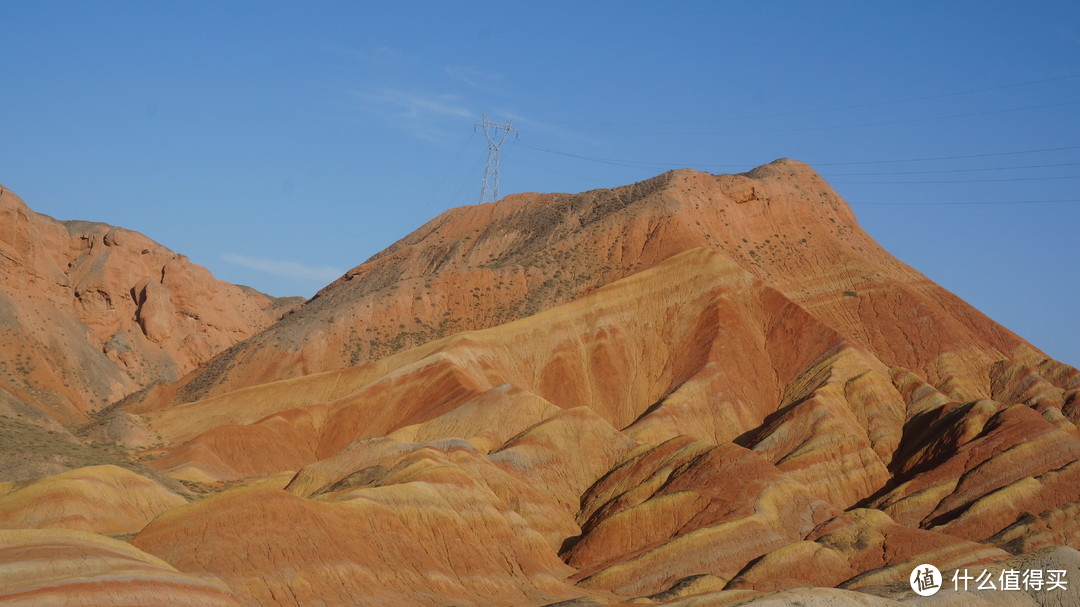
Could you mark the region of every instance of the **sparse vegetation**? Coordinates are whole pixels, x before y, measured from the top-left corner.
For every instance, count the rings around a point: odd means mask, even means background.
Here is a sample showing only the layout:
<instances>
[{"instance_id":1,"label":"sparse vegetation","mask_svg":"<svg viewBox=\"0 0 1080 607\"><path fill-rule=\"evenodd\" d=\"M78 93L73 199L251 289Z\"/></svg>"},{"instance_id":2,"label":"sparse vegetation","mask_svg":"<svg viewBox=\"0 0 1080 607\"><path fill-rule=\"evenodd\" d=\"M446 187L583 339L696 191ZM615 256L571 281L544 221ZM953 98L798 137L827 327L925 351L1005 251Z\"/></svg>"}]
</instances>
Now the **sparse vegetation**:
<instances>
[{"instance_id":1,"label":"sparse vegetation","mask_svg":"<svg viewBox=\"0 0 1080 607\"><path fill-rule=\"evenodd\" d=\"M0 481L17 480L55 473L59 470L87 466L112 464L146 476L157 477L157 473L134 459L129 452L111 443L97 442L86 444L76 437L63 432L47 429L35 424L5 415L0 415L0 468ZM40 469L26 468L27 463L39 463Z\"/></svg>"}]
</instances>

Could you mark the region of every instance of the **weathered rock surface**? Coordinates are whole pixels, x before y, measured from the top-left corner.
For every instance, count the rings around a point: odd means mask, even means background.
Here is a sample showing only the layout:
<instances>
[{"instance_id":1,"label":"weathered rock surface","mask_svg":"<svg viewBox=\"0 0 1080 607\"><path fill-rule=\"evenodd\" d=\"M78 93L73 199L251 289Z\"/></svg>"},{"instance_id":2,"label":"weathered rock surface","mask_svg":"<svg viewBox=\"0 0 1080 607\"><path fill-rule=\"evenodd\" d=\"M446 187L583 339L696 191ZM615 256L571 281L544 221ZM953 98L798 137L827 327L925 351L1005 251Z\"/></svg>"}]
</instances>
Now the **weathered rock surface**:
<instances>
[{"instance_id":1,"label":"weathered rock surface","mask_svg":"<svg viewBox=\"0 0 1080 607\"><path fill-rule=\"evenodd\" d=\"M839 513L837 509L768 463L761 455L734 444L707 446L675 439L676 445L660 445L653 451L637 454L592 488L596 496L614 494L618 496L598 507L583 525L582 534L564 556L568 563L578 568L583 587L607 589L622 595L652 594L661 591L679 579L692 575L709 574L728 580L752 560L773 549L801 539L822 522Z\"/></svg>"},{"instance_id":2,"label":"weathered rock surface","mask_svg":"<svg viewBox=\"0 0 1080 607\"><path fill-rule=\"evenodd\" d=\"M805 480L834 484L824 495L845 506L874 492L889 479L884 463L872 447L871 434L888 457L900 433L894 418L892 443L875 437L886 422L864 412L866 399L855 387L867 384L865 391L900 418L903 405L882 364L722 256L706 249L694 249L555 309L491 329L457 335L359 367L270 383L144 415L172 450L154 465L167 469L190 465L223 480L289 470L333 454L354 440L384 435L452 413L460 425L471 414L473 426L489 423L481 408L457 408L507 384L563 409L586 406L606 422L639 440L658 441L685 434L720 443L745 435L745 443ZM841 420L834 426L814 425L815 443L795 433L800 415L820 415L825 405ZM781 408L797 419L788 425L786 416L753 437L749 433ZM685 424L672 423L669 410L680 416L690 411ZM842 387L850 375L862 375L845 394ZM720 392L699 389L710 382L724 387ZM802 345L793 351L784 347L793 337ZM798 460L791 452L797 445L804 457ZM839 479L833 473L840 468L850 473Z\"/></svg>"},{"instance_id":3,"label":"weathered rock surface","mask_svg":"<svg viewBox=\"0 0 1080 607\"><path fill-rule=\"evenodd\" d=\"M407 471L410 478L384 486L348 490L317 499L306 499L274 487L260 486L232 490L162 515L136 536L133 544L190 574L213 574L258 604L406 605L455 603L460 605L541 604L582 594L564 581L570 571L546 542L494 495L465 476L420 463L419 468Z\"/></svg>"},{"instance_id":4,"label":"weathered rock surface","mask_svg":"<svg viewBox=\"0 0 1080 607\"><path fill-rule=\"evenodd\" d=\"M805 164L781 160L737 177L678 170L633 186L574 195L517 195L495 204L451 210L328 287L299 311L208 361L181 381L154 387L124 401L90 435L140 447L149 464L204 498L172 506L160 485L131 473L84 471L31 484L0 485L0 521L8 513L15 526L79 526L105 533L137 533L120 563L151 558L185 601L193 584L252 605L717 605L1066 605L1077 601L1069 591L943 592L929 600L913 595L905 582L915 564L1003 571L1025 567L1074 571L1079 564L1080 371L1055 361L888 255L860 230L846 206ZM164 280L131 282L130 328L156 347L170 342L170 318L187 305ZM19 393L0 391L0 415L37 412ZM65 596L68 580L37 578L32 557L27 564L36 591ZM115 572L103 565L85 574L108 589ZM138 603L142 586L115 591L116 604ZM71 518L64 502L79 503L95 524ZM85 534L71 553L99 554ZM120 246L130 237L110 232L101 238Z\"/></svg>"},{"instance_id":5,"label":"weathered rock surface","mask_svg":"<svg viewBox=\"0 0 1080 607\"><path fill-rule=\"evenodd\" d=\"M0 605L7 607L100 607L104 606L131 607L150 605L166 605L184 607L238 607L247 604L217 580L182 573L163 561L122 542L99 535L80 531L49 529L0 530Z\"/></svg>"},{"instance_id":6,"label":"weathered rock surface","mask_svg":"<svg viewBox=\"0 0 1080 607\"><path fill-rule=\"evenodd\" d=\"M120 467L107 465L75 469L29 483L0 483L0 529L21 529L56 528L82 530L108 535L135 533L157 515L187 503L186 499L155 481Z\"/></svg>"},{"instance_id":7,"label":"weathered rock surface","mask_svg":"<svg viewBox=\"0 0 1080 607\"><path fill-rule=\"evenodd\" d=\"M227 347L270 325L298 301L275 299L252 290L215 280L208 271L136 232L104 224L81 221L58 221L30 210L23 201L0 186L0 353L0 391L62 423L85 422L87 414L151 384L176 380ZM33 413L0 407L0 412L35 422Z\"/></svg>"},{"instance_id":8,"label":"weathered rock surface","mask_svg":"<svg viewBox=\"0 0 1080 607\"><path fill-rule=\"evenodd\" d=\"M1000 550L947 535L913 528L895 523L885 513L870 509L854 509L819 526L802 541L792 543L771 552L742 571L728 587L764 590L810 586L855 588L907 581L909 573L919 564L932 563L942 570L979 565L1007 558L1008 554Z\"/></svg>"},{"instance_id":9,"label":"weathered rock surface","mask_svg":"<svg viewBox=\"0 0 1080 607\"><path fill-rule=\"evenodd\" d=\"M810 167L796 161L779 160L741 175L714 175L681 169L626 187L575 194L516 194L497 203L451 209L328 286L296 313L216 359L180 388L178 400L190 401L265 382L364 363L456 332L490 327L570 301L598 287L651 266L679 252L698 247L712 248L773 288L854 343L873 353L888 367L906 367L958 400L992 397L985 371L997 361L1015 358L1034 369L1046 356L890 255L859 228L849 207Z\"/></svg>"},{"instance_id":10,"label":"weathered rock surface","mask_svg":"<svg viewBox=\"0 0 1080 607\"><path fill-rule=\"evenodd\" d=\"M902 581L916 564L934 561L944 567L975 565L1009 557L1006 551L980 542L1023 517L1024 508L1064 507L1076 501L1073 471L1080 441L1030 404L1005 405L989 399L958 404L902 368L891 368L718 254L698 248L549 311L499 327L444 339L359 367L276 382L146 414L169 446L155 465L191 479L230 480L303 467L288 489L308 499L331 499L359 487L382 488L433 478L463 486L477 485L499 498L573 568L567 578L586 591L625 596L662 594L681 581L708 574L731 590L766 591L810 585L857 587ZM1024 492L1023 503L998 497L999 489L1026 478L1046 489ZM159 556L176 547L179 537L143 547ZM915 510L923 494L934 497L927 512ZM842 510L867 502L884 510Z\"/></svg>"}]
</instances>

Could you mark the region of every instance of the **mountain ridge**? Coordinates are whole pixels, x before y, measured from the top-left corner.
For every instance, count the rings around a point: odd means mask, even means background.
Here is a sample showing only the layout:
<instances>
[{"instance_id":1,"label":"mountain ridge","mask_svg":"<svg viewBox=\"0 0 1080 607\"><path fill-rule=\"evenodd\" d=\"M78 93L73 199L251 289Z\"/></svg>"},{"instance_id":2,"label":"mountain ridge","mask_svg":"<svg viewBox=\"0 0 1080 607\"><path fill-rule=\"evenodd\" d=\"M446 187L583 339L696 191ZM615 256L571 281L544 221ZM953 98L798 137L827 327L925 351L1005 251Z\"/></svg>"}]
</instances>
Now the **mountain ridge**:
<instances>
[{"instance_id":1,"label":"mountain ridge","mask_svg":"<svg viewBox=\"0 0 1080 607\"><path fill-rule=\"evenodd\" d=\"M890 362L914 369L940 383L956 375L956 389L970 396L987 393L982 367L1017 354L1032 365L1046 355L888 254L860 229L847 204L806 164L783 159L738 175L711 175L681 168L629 186L570 194L512 194L498 203L450 209L334 281L288 318L230 350L178 386L176 402L191 401L246 385L362 363L457 331L484 328L547 309L690 248L704 246L719 251L861 343L886 355ZM908 335L888 335L877 315L907 314L899 325L929 325L916 339L944 342L940 350L962 343L976 344L978 363L937 359L929 353L919 351Z\"/></svg>"},{"instance_id":2,"label":"mountain ridge","mask_svg":"<svg viewBox=\"0 0 1080 607\"><path fill-rule=\"evenodd\" d=\"M497 203L449 210L332 283L299 310L216 356L179 381L155 385L110 407L104 422L122 429L113 436L145 465L129 472L101 465L24 484L0 483L0 532L0 557L44 542L75 557L54 561L121 597L173 596L198 604L350 604L359 598L383 605L714 605L820 599L838 605L925 604L900 590L915 565L999 570L1022 562L1075 570L1080 544L1080 371L1057 362L890 255L859 228L849 207L807 165L785 159L737 176L676 170L628 187L571 194L519 194ZM14 575L15 586L79 601L77 582L30 564ZM38 497L61 495L111 517L94 522L62 516L65 503L37 504ZM142 563L130 580L117 580L117 563ZM126 545L85 533L134 532ZM1017 604L1042 604L1038 594L1016 595ZM994 599L973 591L955 601ZM1067 603L1080 595L1071 590L1053 597Z\"/></svg>"}]
</instances>

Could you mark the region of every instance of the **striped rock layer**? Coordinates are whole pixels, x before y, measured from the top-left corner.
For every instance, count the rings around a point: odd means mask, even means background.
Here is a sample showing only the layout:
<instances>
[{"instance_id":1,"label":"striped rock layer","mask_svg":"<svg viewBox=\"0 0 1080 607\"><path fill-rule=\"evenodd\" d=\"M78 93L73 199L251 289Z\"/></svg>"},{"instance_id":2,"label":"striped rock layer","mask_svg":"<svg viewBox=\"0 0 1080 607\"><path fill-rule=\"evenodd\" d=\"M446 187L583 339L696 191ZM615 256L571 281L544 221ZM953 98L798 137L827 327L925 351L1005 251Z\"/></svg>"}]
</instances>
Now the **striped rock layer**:
<instances>
[{"instance_id":1,"label":"striped rock layer","mask_svg":"<svg viewBox=\"0 0 1080 607\"><path fill-rule=\"evenodd\" d=\"M90 472L0 489L0 521L21 533L120 534L146 588L169 579L178 595L259 605L624 605L726 605L749 600L757 604L918 605L923 599L904 589L913 567L932 562L944 571L1038 566L1079 572L1077 506L1080 501L1080 372L1049 357L888 254L859 228L848 206L806 165L784 159L739 176L674 171L632 186L573 195L520 194L494 204L450 210L333 283L297 311L205 363L184 379L122 403L128 421L161 442L138 452L152 469L106 483ZM1035 591L988 597L975 592L946 593L949 604L1067 605L1076 595ZM115 510L122 521L95 529L35 503L51 496ZM16 556L15 587L48 589L60 597L76 574L50 573ZM9 554L33 545L33 535L8 535ZM85 574L109 588L116 576L104 566Z\"/></svg>"}]
</instances>

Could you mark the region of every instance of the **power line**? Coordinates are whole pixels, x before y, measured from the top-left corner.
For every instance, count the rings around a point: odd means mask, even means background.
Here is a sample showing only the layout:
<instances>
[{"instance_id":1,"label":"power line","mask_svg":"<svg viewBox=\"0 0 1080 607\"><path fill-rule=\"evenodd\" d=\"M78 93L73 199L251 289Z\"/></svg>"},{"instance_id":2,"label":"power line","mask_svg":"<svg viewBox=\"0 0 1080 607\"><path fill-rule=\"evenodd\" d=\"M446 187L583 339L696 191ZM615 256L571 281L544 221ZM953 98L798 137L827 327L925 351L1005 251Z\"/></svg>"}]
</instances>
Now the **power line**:
<instances>
[{"instance_id":1,"label":"power line","mask_svg":"<svg viewBox=\"0 0 1080 607\"><path fill-rule=\"evenodd\" d=\"M604 131L613 133L652 135L678 135L682 136L699 135L734 135L791 133L826 131L840 129L863 128L879 126L887 126L963 118L995 115L999 114L1080 104L1080 99L1061 102L982 111L914 118L834 125L788 128L711 131L706 130L676 131Z\"/></svg>"},{"instance_id":2,"label":"power line","mask_svg":"<svg viewBox=\"0 0 1080 607\"><path fill-rule=\"evenodd\" d=\"M815 166L840 166L886 164L985 158L1080 150L1080 146L1060 146L1056 147L944 156L910 158L886 160L868 160L845 162L811 163ZM635 169L661 169L675 167L729 167L746 165L722 165L707 163L663 163L600 157L565 152L531 144L527 142L519 142L525 147L546 153L593 162ZM991 183L1080 179L1080 176L1046 176L1042 177L1025 177L943 180L915 180L835 181L828 179L830 184L862 185L885 184ZM907 202L852 202L851 205L895 205L899 206L964 205L1017 205L1070 204L1080 202L1074 199L1046 199L1040 200L977 201ZM977 171L998 171L1080 165L1080 161L1079 162L1051 163L1006 167L998 167L869 173L842 173L837 176L861 176L972 172ZM587 178L534 165L543 170L583 179Z\"/></svg>"},{"instance_id":3,"label":"power line","mask_svg":"<svg viewBox=\"0 0 1080 607\"><path fill-rule=\"evenodd\" d=\"M919 201L901 202L897 201L875 202L847 202L853 206L867 205L882 206L989 205L1020 205L1073 204L1080 203L1080 199L1038 199L1032 200L958 201ZM835 164L857 164L961 159L1037 153L1080 149L1079 145L1062 147L941 157L894 160L890 161L862 161L855 163L832 163ZM1005 179L938 181L873 181L839 182L828 180L829 184L843 184L952 183L1012 181L1022 181L1041 178L1011 178ZM1080 163L1059 163L1051 164L988 168L984 169L958 169L939 172L981 171L1021 169L1063 166L1074 166ZM555 154L598 162L613 163L621 163L614 159L602 159L552 150L531 145L526 142L520 142L527 147ZM516 158L514 161L546 171L580 179L597 182L598 180L545 167ZM1076 179L1080 176L1067 176L1065 177L1050 177L1045 179ZM653 163L668 166L688 166L668 163ZM908 173L925 173L922 171L914 171ZM902 171L895 174L907 174ZM930 173L939 171L924 171Z\"/></svg>"},{"instance_id":4,"label":"power line","mask_svg":"<svg viewBox=\"0 0 1080 607\"><path fill-rule=\"evenodd\" d=\"M943 201L931 202L925 201L903 202L892 201L886 202L848 202L849 205L902 206L913 206L924 205L928 206L947 205L1024 205L1047 204L1069 204L1080 203L1080 199L1048 199L1044 200L980 201Z\"/></svg>"},{"instance_id":5,"label":"power line","mask_svg":"<svg viewBox=\"0 0 1080 607\"><path fill-rule=\"evenodd\" d=\"M604 185L607 187L617 187L621 184L605 180L600 180L593 178L565 172L525 161L518 158L513 158L511 162L518 163L548 172Z\"/></svg>"},{"instance_id":6,"label":"power line","mask_svg":"<svg viewBox=\"0 0 1080 607\"><path fill-rule=\"evenodd\" d=\"M829 183L842 184L933 184L956 183L979 183L1002 182L1041 181L1080 179L1080 176L1046 176L1044 177L999 178L983 179L961 180L911 180L903 181L899 180L873 181L835 181L829 180Z\"/></svg>"},{"instance_id":7,"label":"power line","mask_svg":"<svg viewBox=\"0 0 1080 607\"><path fill-rule=\"evenodd\" d=\"M1066 199L1049 199L1044 200L1009 201L933 202L852 202L848 204L857 205L865 204L874 205L934 205L938 204L949 205L993 205L1016 204L1048 204L1080 202L1080 200ZM972 180L909 181L828 181L829 184L859 185L864 184L902 184L967 183L1012 181L1025 181L1037 179L1080 179L1080 176L1065 176L1063 177L1026 178ZM602 184L613 187L611 183L553 169L518 159L513 162L521 163L544 171ZM1062 166L1080 164L1080 163L1062 163ZM1002 167L1002 169L1013 168L1030 168L1028 167ZM1037 166L1059 166L1057 165L1033 165Z\"/></svg>"},{"instance_id":8,"label":"power line","mask_svg":"<svg viewBox=\"0 0 1080 607\"><path fill-rule=\"evenodd\" d=\"M678 163L645 161L599 157L566 152L532 144L526 141L519 141L520 145L541 152L599 163L632 168L659 168L668 167L683 168L687 167L744 168L745 164L722 164L707 162L696 162ZM1077 150L1080 146L1063 146L1059 147L1000 152L916 158L881 160L870 160L839 162L814 162L810 164L816 167L903 163L982 158Z\"/></svg>"},{"instance_id":9,"label":"power line","mask_svg":"<svg viewBox=\"0 0 1080 607\"><path fill-rule=\"evenodd\" d=\"M992 153L930 157L890 160L850 161L852 162L827 162L814 163L814 166L830 166L853 165L882 164L908 162L916 162L993 157L1072 150L1080 149L1080 146L1068 146L1062 147Z\"/></svg>"},{"instance_id":10,"label":"power line","mask_svg":"<svg viewBox=\"0 0 1080 607\"><path fill-rule=\"evenodd\" d=\"M854 173L830 173L830 175L839 176L860 176L897 175L920 174L931 174L954 173L996 171L1040 168L1070 166L1075 166L1080 165L1080 162L1072 162L1068 163L1060 163L1016 166L977 168L933 170L910 171L876 172Z\"/></svg>"},{"instance_id":11,"label":"power line","mask_svg":"<svg viewBox=\"0 0 1080 607\"><path fill-rule=\"evenodd\" d=\"M450 175L457 166L465 150L475 135L475 129L473 132L458 151L451 165L443 175L436 187L423 206L418 212L414 221L418 221L426 212L440 191Z\"/></svg>"},{"instance_id":12,"label":"power line","mask_svg":"<svg viewBox=\"0 0 1080 607\"><path fill-rule=\"evenodd\" d=\"M479 155L473 165L466 174L465 177L455 192L451 200L453 204L457 204L463 189L466 185L473 177L473 175L483 159Z\"/></svg>"},{"instance_id":13,"label":"power line","mask_svg":"<svg viewBox=\"0 0 1080 607\"><path fill-rule=\"evenodd\" d=\"M585 160L604 164L608 164L630 168L676 167L677 168L697 166L724 167L736 167L741 168L745 166L732 164L726 165L707 163L667 163L616 159L590 156L560 151L531 144L526 141L519 141L520 145L530 149L552 154Z\"/></svg>"},{"instance_id":14,"label":"power line","mask_svg":"<svg viewBox=\"0 0 1080 607\"><path fill-rule=\"evenodd\" d=\"M643 126L714 123L731 121L804 115L865 108L958 96L1033 85L1078 78L1080 74L1071 74L1062 76L952 92L880 101L818 109L731 117L687 120L610 122L568 122L548 121L547 124L570 126L586 125L629 126Z\"/></svg>"}]
</instances>

